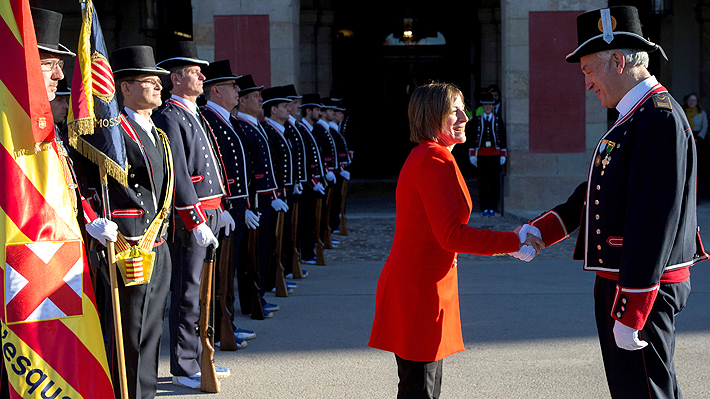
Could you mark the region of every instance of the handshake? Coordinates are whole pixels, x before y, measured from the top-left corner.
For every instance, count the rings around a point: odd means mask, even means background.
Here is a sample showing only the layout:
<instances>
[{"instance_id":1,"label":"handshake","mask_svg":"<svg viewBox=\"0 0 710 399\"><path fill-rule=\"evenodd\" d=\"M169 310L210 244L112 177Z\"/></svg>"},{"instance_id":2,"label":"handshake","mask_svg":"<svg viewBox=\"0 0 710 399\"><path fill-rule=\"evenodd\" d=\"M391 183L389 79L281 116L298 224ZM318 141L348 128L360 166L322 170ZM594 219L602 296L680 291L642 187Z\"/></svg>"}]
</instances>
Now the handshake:
<instances>
[{"instance_id":1,"label":"handshake","mask_svg":"<svg viewBox=\"0 0 710 399\"><path fill-rule=\"evenodd\" d=\"M545 245L542 239L540 231L536 227L526 224L515 229L515 231L518 235L520 246L517 252L508 253L508 255L527 262L531 261L545 246Z\"/></svg>"}]
</instances>

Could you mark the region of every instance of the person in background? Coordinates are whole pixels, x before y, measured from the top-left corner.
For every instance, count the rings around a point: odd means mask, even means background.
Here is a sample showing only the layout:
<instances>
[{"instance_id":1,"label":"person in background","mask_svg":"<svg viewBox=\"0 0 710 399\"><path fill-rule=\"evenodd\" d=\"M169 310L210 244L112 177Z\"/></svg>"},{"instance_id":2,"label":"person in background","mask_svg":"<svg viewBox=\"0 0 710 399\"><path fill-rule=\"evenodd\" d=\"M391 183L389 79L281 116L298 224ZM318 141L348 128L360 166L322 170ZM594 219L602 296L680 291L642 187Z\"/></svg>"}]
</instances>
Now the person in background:
<instances>
[{"instance_id":1,"label":"person in background","mask_svg":"<svg viewBox=\"0 0 710 399\"><path fill-rule=\"evenodd\" d=\"M67 85L66 79L63 79L58 82L57 89L55 93L55 98L50 103L53 117L55 125L62 131L66 129L66 119L69 108L69 103L68 103L71 92Z\"/></svg>"}]
</instances>

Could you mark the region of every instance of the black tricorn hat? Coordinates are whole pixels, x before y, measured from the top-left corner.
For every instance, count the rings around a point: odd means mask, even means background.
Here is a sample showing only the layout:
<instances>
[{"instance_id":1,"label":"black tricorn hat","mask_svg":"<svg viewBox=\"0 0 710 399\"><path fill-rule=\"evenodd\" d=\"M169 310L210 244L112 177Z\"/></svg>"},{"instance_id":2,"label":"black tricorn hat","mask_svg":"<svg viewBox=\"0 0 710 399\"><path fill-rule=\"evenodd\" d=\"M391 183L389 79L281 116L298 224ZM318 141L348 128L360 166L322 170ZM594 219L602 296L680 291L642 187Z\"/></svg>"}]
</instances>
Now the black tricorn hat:
<instances>
[{"instance_id":1,"label":"black tricorn hat","mask_svg":"<svg viewBox=\"0 0 710 399\"><path fill-rule=\"evenodd\" d=\"M252 75L248 74L239 77L236 81L237 84L240 88L240 96L249 94L254 91L262 90L265 86L256 86L252 77Z\"/></svg>"},{"instance_id":2,"label":"black tricorn hat","mask_svg":"<svg viewBox=\"0 0 710 399\"><path fill-rule=\"evenodd\" d=\"M234 75L231 70L230 61L228 60L221 60L210 63L210 65L201 70L204 75L205 75L206 80L202 83L207 84L212 84L223 81L234 80L238 79L241 76Z\"/></svg>"},{"instance_id":3,"label":"black tricorn hat","mask_svg":"<svg viewBox=\"0 0 710 399\"><path fill-rule=\"evenodd\" d=\"M299 96L295 87L295 85L291 84L289 85L283 86L284 89L286 94L286 97L292 100L299 99L303 98L301 97L303 96Z\"/></svg>"},{"instance_id":4,"label":"black tricorn hat","mask_svg":"<svg viewBox=\"0 0 710 399\"><path fill-rule=\"evenodd\" d=\"M57 89L55 93L56 96L69 96L71 93L71 89L68 87L66 78L64 78L59 81L57 85Z\"/></svg>"},{"instance_id":5,"label":"black tricorn hat","mask_svg":"<svg viewBox=\"0 0 710 399\"><path fill-rule=\"evenodd\" d=\"M316 94L308 94L304 95L302 99L302 103L301 107L313 106L316 107L323 107L323 104L321 103L321 99L319 94L315 93Z\"/></svg>"},{"instance_id":6,"label":"black tricorn hat","mask_svg":"<svg viewBox=\"0 0 710 399\"><path fill-rule=\"evenodd\" d=\"M483 92L481 95L479 102L481 104L495 104L495 101L493 97L493 94L489 92Z\"/></svg>"},{"instance_id":7,"label":"black tricorn hat","mask_svg":"<svg viewBox=\"0 0 710 399\"><path fill-rule=\"evenodd\" d=\"M153 50L150 46L141 45L126 47L115 50L111 53L111 63L113 70L114 79L118 79L130 76L146 74L157 75L168 75L169 71L156 66Z\"/></svg>"},{"instance_id":8,"label":"black tricorn hat","mask_svg":"<svg viewBox=\"0 0 710 399\"><path fill-rule=\"evenodd\" d=\"M209 66L209 61L199 59L196 46L193 41L174 41L158 46L158 58L160 61L156 64L162 68L169 69L175 67L191 65L204 66Z\"/></svg>"},{"instance_id":9,"label":"black tricorn hat","mask_svg":"<svg viewBox=\"0 0 710 399\"><path fill-rule=\"evenodd\" d=\"M59 43L59 40L63 15L53 11L40 8L31 7L32 16L37 42L38 49L43 52L46 52L57 55L62 55L75 56L76 54L72 52L66 47Z\"/></svg>"},{"instance_id":10,"label":"black tricorn hat","mask_svg":"<svg viewBox=\"0 0 710 399\"><path fill-rule=\"evenodd\" d=\"M649 52L660 50L665 59L665 54L660 46L644 38L637 8L632 6L619 6L586 12L578 16L577 23L578 47L571 53L566 56L566 61L571 63L579 62L581 57L587 55L606 50L627 49L635 49Z\"/></svg>"},{"instance_id":11,"label":"black tricorn hat","mask_svg":"<svg viewBox=\"0 0 710 399\"><path fill-rule=\"evenodd\" d=\"M264 89L261 93L263 101L263 107L276 105L281 102L291 102L291 99L287 98L287 93L283 86L279 87L275 87Z\"/></svg>"}]
</instances>

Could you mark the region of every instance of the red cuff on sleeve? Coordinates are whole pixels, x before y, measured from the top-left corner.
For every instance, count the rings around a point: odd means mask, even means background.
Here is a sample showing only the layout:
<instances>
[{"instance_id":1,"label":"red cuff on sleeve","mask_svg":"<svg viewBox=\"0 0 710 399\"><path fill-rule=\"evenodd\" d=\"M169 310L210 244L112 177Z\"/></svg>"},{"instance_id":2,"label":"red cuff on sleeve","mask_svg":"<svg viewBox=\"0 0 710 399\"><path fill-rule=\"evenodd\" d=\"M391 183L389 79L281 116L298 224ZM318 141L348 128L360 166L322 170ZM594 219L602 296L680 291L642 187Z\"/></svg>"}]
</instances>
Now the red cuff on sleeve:
<instances>
[{"instance_id":1,"label":"red cuff on sleeve","mask_svg":"<svg viewBox=\"0 0 710 399\"><path fill-rule=\"evenodd\" d=\"M469 151L469 157L473 156L477 156L476 155L477 150L473 148L470 148Z\"/></svg>"},{"instance_id":2,"label":"red cuff on sleeve","mask_svg":"<svg viewBox=\"0 0 710 399\"><path fill-rule=\"evenodd\" d=\"M542 239L547 247L554 244L569 236L568 232L561 218L557 212L550 210L528 223L539 229L542 235Z\"/></svg>"},{"instance_id":3,"label":"red cuff on sleeve","mask_svg":"<svg viewBox=\"0 0 710 399\"><path fill-rule=\"evenodd\" d=\"M654 303L656 297L658 293L659 285L647 288L625 288L617 285L616 294L611 316L616 320L629 327L639 330L643 328Z\"/></svg>"},{"instance_id":4,"label":"red cuff on sleeve","mask_svg":"<svg viewBox=\"0 0 710 399\"><path fill-rule=\"evenodd\" d=\"M93 209L90 203L87 199L82 196L81 199L82 208L83 210L85 223L87 224L93 221L98 218L98 216Z\"/></svg>"},{"instance_id":5,"label":"red cuff on sleeve","mask_svg":"<svg viewBox=\"0 0 710 399\"><path fill-rule=\"evenodd\" d=\"M507 149L501 149L500 151L500 155L502 156L506 156L507 158Z\"/></svg>"},{"instance_id":6,"label":"red cuff on sleeve","mask_svg":"<svg viewBox=\"0 0 710 399\"><path fill-rule=\"evenodd\" d=\"M311 180L311 188L315 187L319 182L320 180L320 176L314 176Z\"/></svg>"},{"instance_id":7,"label":"red cuff on sleeve","mask_svg":"<svg viewBox=\"0 0 710 399\"><path fill-rule=\"evenodd\" d=\"M195 229L199 225L203 223L207 222L207 217L202 207L201 201L191 206L183 207L177 207L175 208L184 224L185 224L188 230L191 231Z\"/></svg>"}]
</instances>

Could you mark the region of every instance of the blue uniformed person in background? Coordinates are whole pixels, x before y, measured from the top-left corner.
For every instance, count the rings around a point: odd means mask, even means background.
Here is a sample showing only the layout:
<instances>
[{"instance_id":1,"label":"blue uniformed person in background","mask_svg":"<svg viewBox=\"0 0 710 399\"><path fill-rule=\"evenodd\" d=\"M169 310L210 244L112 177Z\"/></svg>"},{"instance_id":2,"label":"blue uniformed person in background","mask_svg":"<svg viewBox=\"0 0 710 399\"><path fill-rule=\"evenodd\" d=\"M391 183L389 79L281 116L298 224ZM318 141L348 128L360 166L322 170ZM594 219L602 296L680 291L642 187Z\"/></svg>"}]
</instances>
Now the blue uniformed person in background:
<instances>
[{"instance_id":1,"label":"blue uniformed person in background","mask_svg":"<svg viewBox=\"0 0 710 399\"><path fill-rule=\"evenodd\" d=\"M581 229L573 257L584 261L584 269L597 273L594 291L596 321L607 380L612 399L682 398L673 361L675 345L675 317L685 306L690 291L689 266L708 257L702 248L696 217L696 153L693 136L682 108L648 70L648 54L661 48L643 37L637 8L624 6L586 12L577 18L579 47L566 57L568 62L580 63L587 90L595 92L604 107L617 109L620 117L596 145L590 168L588 181L580 184L566 202L541 215L531 223L540 229L545 244L550 245L566 237L576 229Z\"/></svg>"}]
</instances>

